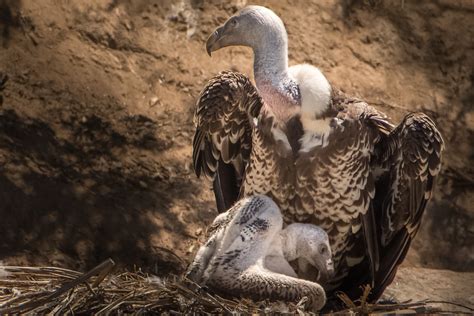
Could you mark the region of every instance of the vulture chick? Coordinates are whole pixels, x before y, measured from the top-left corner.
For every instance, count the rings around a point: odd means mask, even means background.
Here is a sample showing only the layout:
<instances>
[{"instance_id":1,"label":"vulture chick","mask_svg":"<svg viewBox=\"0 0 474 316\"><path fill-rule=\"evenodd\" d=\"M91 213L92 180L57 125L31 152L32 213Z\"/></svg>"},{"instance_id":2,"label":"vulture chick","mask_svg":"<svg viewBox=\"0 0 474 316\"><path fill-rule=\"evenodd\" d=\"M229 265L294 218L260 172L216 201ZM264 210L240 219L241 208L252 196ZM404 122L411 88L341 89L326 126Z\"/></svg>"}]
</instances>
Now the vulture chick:
<instances>
[{"instance_id":1,"label":"vulture chick","mask_svg":"<svg viewBox=\"0 0 474 316\"><path fill-rule=\"evenodd\" d=\"M253 298L261 300L268 299L275 299L297 303L304 297L308 297L308 302L311 308L319 310L324 306L326 299L324 289L319 283L327 281L333 272L333 265L331 257L331 251L327 234L319 227L310 224L294 223L282 230L283 220L278 206L269 198L265 196L252 196L241 200L226 212L219 215L210 227L208 240L199 250L187 273L188 278L202 285L207 285L217 290L233 295ZM319 272L318 283L305 280L299 279L289 262L300 258L304 259Z\"/></svg>"}]
</instances>

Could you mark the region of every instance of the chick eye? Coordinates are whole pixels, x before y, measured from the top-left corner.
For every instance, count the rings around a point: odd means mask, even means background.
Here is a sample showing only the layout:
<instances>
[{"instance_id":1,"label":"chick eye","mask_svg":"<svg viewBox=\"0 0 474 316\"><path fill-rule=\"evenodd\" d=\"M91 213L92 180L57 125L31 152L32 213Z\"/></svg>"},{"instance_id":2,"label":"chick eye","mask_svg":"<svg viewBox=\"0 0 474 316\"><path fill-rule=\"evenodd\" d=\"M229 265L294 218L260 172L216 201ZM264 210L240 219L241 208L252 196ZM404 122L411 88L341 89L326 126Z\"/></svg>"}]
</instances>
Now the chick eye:
<instances>
[{"instance_id":1,"label":"chick eye","mask_svg":"<svg viewBox=\"0 0 474 316\"><path fill-rule=\"evenodd\" d=\"M229 21L230 25L230 26L234 27L238 26L236 25L238 24L236 19L233 19Z\"/></svg>"},{"instance_id":2,"label":"chick eye","mask_svg":"<svg viewBox=\"0 0 474 316\"><path fill-rule=\"evenodd\" d=\"M326 254L328 250L326 246L324 245L322 245L319 247L319 251L321 255L325 255Z\"/></svg>"}]
</instances>

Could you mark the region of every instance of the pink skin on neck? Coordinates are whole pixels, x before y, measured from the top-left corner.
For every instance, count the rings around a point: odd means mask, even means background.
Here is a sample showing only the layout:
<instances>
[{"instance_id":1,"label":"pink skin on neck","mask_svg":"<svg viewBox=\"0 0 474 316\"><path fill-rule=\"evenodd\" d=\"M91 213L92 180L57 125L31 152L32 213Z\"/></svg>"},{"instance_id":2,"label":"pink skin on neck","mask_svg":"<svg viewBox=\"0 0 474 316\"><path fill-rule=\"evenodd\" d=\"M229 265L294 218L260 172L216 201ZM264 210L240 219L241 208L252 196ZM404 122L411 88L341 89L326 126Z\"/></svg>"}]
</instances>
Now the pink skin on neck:
<instances>
[{"instance_id":1,"label":"pink skin on neck","mask_svg":"<svg viewBox=\"0 0 474 316\"><path fill-rule=\"evenodd\" d=\"M285 122L296 114L300 112L300 106L288 95L283 91L272 85L269 81L259 80L257 83L257 87L264 101L264 106L262 110L266 113L270 113L274 115L279 122Z\"/></svg>"}]
</instances>

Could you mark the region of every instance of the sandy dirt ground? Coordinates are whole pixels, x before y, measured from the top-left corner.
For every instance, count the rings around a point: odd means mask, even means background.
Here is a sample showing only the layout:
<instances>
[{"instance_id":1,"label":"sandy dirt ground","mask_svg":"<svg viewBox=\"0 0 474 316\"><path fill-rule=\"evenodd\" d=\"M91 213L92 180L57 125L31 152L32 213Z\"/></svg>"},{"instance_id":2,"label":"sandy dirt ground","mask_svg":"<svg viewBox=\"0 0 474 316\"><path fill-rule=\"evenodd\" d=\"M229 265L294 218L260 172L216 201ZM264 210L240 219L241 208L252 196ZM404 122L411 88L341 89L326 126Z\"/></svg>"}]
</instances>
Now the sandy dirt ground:
<instances>
[{"instance_id":1,"label":"sandy dirt ground","mask_svg":"<svg viewBox=\"0 0 474 316\"><path fill-rule=\"evenodd\" d=\"M126 267L138 266L158 274L182 271L199 245L203 230L217 214L209 182L195 179L191 163L194 102L208 79L221 70L234 69L252 76L252 54L246 48L229 48L216 52L211 59L205 52L204 43L209 33L235 11L247 4L245 0L208 1L194 0L175 1L167 0L40 1L0 0L0 79L8 77L0 94L0 261L9 264L48 264L85 270L110 257ZM310 63L319 67L334 85L349 93L363 98L392 117L396 123L408 111L424 111L436 121L448 145L434 200L430 204L420 231L392 289L426 275L434 277L415 285L435 289L425 293L431 297L451 297L432 285L438 275L447 280L456 280L449 290L474 305L474 169L472 164L474 160L474 1L331 0L306 2L269 0L255 2L269 7L282 17L288 29L290 64Z\"/></svg>"}]
</instances>

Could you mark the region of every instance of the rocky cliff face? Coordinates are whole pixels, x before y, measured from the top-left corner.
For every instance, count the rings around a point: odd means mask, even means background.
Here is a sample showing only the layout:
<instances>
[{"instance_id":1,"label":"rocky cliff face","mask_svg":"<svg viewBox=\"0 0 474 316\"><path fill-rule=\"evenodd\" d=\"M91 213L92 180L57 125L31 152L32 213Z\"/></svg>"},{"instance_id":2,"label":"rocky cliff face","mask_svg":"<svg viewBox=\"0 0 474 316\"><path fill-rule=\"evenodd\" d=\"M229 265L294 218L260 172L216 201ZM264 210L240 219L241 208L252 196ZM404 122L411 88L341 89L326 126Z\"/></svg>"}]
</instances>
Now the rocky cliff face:
<instances>
[{"instance_id":1,"label":"rocky cliff face","mask_svg":"<svg viewBox=\"0 0 474 316\"><path fill-rule=\"evenodd\" d=\"M222 70L233 69L251 75L251 53L245 48L231 48L219 51L210 58L205 54L204 41L211 30L244 5L246 1L136 1L110 0L82 2L0 0L0 72L9 78L1 92L0 121L0 259L7 263L53 264L75 268L91 267L110 255L125 264L137 264L159 272L175 271L189 259L204 228L216 215L210 185L196 180L191 169L192 114L196 97L208 78ZM469 1L327 1L308 3L288 1L256 1L270 7L282 17L288 29L290 45L290 63L311 63L321 68L333 84L352 94L362 97L391 116L396 123L408 111L424 111L436 121L447 143L444 165L435 195L405 265L410 266L474 271L474 171L473 166L474 100L474 5Z\"/></svg>"}]
</instances>

